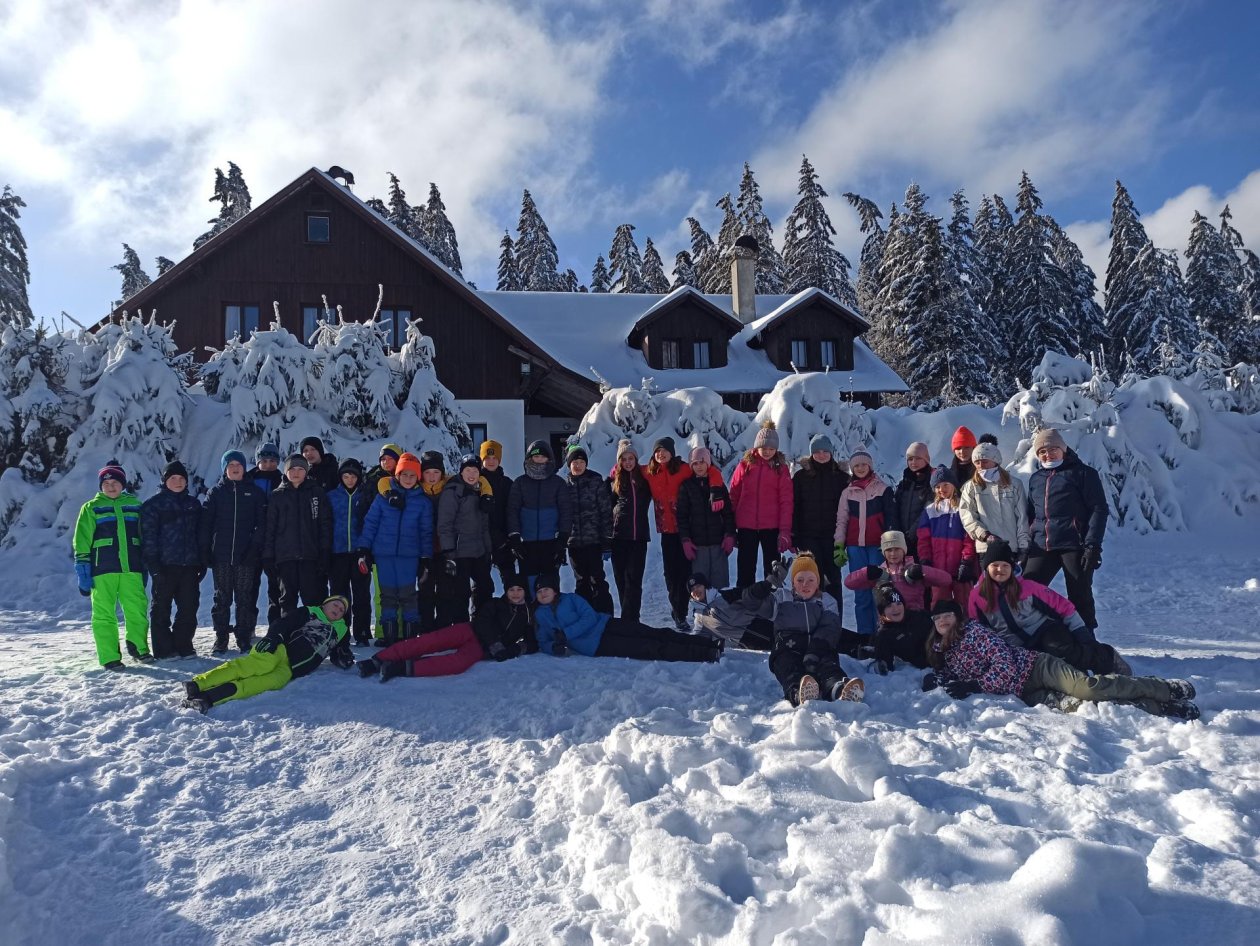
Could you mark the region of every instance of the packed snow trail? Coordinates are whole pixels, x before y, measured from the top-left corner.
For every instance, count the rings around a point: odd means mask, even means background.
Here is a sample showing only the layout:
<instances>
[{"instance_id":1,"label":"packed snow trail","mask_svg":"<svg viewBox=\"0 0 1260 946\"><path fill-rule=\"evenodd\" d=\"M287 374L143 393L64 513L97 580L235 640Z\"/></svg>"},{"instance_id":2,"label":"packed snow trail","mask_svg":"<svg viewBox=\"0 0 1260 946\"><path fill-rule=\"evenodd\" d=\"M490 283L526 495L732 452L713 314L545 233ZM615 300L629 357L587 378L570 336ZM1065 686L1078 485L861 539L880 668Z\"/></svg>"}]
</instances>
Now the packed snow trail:
<instances>
[{"instance_id":1,"label":"packed snow trail","mask_svg":"<svg viewBox=\"0 0 1260 946\"><path fill-rule=\"evenodd\" d=\"M178 680L213 664L208 657L110 674L95 668L83 605L69 597L52 613L7 612L0 622L0 944L216 943L565 944L1083 943L1249 943L1260 924L1257 812L1260 807L1260 596L1254 542L1242 528L1218 538L1165 535L1111 542L1098 583L1103 631L1141 672L1190 678L1200 690L1201 723L1154 719L1129 706L1091 705L1069 717L996 697L959 701L920 691L918 671L868 678L867 703L787 707L760 654L732 653L715 667L536 655L445 679L378 682L327 667L279 692L219 707L205 717L179 707ZM664 614L660 591L652 588L647 617Z\"/></svg>"}]
</instances>

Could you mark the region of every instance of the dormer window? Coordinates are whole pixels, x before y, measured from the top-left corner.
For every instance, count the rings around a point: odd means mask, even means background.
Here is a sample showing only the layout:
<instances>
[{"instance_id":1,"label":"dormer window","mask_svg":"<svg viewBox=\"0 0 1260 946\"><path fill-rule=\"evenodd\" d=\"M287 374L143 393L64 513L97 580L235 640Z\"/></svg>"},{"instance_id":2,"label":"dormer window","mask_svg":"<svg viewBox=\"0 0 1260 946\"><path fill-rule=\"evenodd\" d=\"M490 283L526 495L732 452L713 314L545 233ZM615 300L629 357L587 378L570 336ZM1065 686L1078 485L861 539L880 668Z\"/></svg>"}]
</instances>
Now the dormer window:
<instances>
[{"instance_id":1,"label":"dormer window","mask_svg":"<svg viewBox=\"0 0 1260 946\"><path fill-rule=\"evenodd\" d=\"M710 367L710 349L711 343L708 339L701 341L697 341L693 343L693 367L706 369Z\"/></svg>"},{"instance_id":2,"label":"dormer window","mask_svg":"<svg viewBox=\"0 0 1260 946\"><path fill-rule=\"evenodd\" d=\"M680 345L678 340L674 339L666 339L662 340L661 357L661 367L664 369L680 368Z\"/></svg>"},{"instance_id":3,"label":"dormer window","mask_svg":"<svg viewBox=\"0 0 1260 946\"><path fill-rule=\"evenodd\" d=\"M837 368L839 365L836 354L837 348L836 344L834 340L822 340L820 344L821 348L820 368Z\"/></svg>"},{"instance_id":4,"label":"dormer window","mask_svg":"<svg viewBox=\"0 0 1260 946\"><path fill-rule=\"evenodd\" d=\"M804 369L808 367L808 342L804 339L793 339L791 342L791 363L798 369Z\"/></svg>"}]
</instances>

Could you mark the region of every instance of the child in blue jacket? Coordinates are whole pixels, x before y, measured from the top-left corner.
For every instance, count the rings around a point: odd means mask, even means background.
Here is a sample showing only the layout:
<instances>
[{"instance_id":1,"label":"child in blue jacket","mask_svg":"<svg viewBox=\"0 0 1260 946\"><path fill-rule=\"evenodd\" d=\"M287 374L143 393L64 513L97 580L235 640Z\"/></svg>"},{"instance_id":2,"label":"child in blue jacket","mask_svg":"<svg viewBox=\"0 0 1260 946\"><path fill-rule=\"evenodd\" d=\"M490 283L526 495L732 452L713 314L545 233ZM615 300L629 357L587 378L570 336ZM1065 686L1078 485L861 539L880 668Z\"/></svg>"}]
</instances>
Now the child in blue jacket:
<instances>
[{"instance_id":1,"label":"child in blue jacket","mask_svg":"<svg viewBox=\"0 0 1260 946\"><path fill-rule=\"evenodd\" d=\"M535 631L540 652L564 657L571 650L586 656L606 656L645 660L717 662L722 654L723 642L719 639L652 627L595 611L585 599L575 594L559 592L559 577L555 572L537 576L535 583Z\"/></svg>"},{"instance_id":2,"label":"child in blue jacket","mask_svg":"<svg viewBox=\"0 0 1260 946\"><path fill-rule=\"evenodd\" d=\"M354 641L362 646L371 643L373 612L370 562L360 563L361 533L367 513L377 493L367 486L362 465L356 458L347 458L339 466L339 484L328 495L333 521L333 542L329 576L331 594L344 596L351 601L351 628Z\"/></svg>"}]
</instances>

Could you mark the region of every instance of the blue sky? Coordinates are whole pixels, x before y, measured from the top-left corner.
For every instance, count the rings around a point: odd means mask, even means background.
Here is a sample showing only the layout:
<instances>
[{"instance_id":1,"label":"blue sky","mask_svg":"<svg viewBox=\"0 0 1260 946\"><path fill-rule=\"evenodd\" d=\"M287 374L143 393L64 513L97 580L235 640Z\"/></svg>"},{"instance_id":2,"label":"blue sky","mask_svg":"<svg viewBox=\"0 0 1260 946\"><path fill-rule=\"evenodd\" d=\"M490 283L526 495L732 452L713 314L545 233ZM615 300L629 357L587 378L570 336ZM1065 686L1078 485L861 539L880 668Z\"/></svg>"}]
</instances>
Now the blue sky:
<instances>
[{"instance_id":1,"label":"blue sky","mask_svg":"<svg viewBox=\"0 0 1260 946\"><path fill-rule=\"evenodd\" d=\"M841 193L856 189L887 207L915 179L934 198L928 207L941 214L952 189L1012 195L1021 170L1031 173L1051 213L1068 226L1101 276L1115 178L1129 186L1157 244L1183 249L1194 209L1215 215L1226 200L1247 243L1260 250L1260 70L1253 64L1260 6L1252 3L1004 0L755 3L736 0L643 0L631 13L597 0L525 3L508 0L387 0L352 8L332 0L309 0L295 19L292 5L225 0L80 4L55 0L20 0L0 6L0 33L15 53L0 60L0 179L25 197L34 309L45 318L66 310L84 322L103 314L117 293L122 241L135 247L151 271L155 255L181 259L216 207L208 203L215 167L238 162L258 203L310 166L342 165L355 171L360 196L385 196L387 170L398 173L414 203L437 181L459 234L467 276L492 289L498 239L516 221L521 189L530 188L559 246L562 262L585 279L619 223L634 222L640 243L651 235L668 263L686 243L685 217L693 213L716 232L716 199L738 185L743 160L751 161L777 228L793 203L801 153L808 153L829 193L840 246L856 262L860 237Z\"/></svg>"}]
</instances>

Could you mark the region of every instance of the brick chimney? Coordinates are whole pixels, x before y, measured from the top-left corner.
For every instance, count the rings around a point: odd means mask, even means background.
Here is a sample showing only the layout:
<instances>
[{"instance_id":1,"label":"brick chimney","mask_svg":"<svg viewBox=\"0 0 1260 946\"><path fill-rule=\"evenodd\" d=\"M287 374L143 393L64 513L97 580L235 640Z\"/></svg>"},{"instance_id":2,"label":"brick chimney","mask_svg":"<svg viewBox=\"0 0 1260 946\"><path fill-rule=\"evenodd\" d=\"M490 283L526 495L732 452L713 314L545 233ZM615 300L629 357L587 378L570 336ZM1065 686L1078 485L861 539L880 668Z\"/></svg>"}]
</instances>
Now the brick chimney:
<instances>
[{"instance_id":1,"label":"brick chimney","mask_svg":"<svg viewBox=\"0 0 1260 946\"><path fill-rule=\"evenodd\" d=\"M748 324L756 319L755 284L755 274L756 260L759 254L759 245L753 237L744 234L736 240L732 252L732 305L734 314L743 324Z\"/></svg>"}]
</instances>

